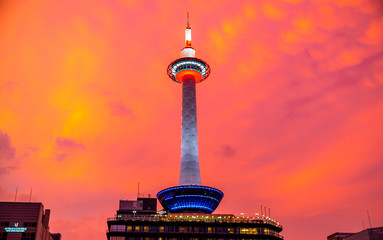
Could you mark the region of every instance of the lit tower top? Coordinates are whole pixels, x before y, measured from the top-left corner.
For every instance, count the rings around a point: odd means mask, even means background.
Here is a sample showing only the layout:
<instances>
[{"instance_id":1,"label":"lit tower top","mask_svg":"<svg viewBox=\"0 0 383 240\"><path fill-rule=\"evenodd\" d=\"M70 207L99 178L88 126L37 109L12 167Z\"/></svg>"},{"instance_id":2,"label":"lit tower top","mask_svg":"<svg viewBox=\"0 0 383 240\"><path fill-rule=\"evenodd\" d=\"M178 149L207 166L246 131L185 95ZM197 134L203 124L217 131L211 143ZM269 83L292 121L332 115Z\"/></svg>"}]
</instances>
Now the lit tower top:
<instances>
[{"instance_id":1,"label":"lit tower top","mask_svg":"<svg viewBox=\"0 0 383 240\"><path fill-rule=\"evenodd\" d=\"M188 57L195 57L195 51L192 47L191 40L192 42L191 35L191 27L189 23L189 15L187 12L187 25L185 31L185 48L181 51L180 56L181 58Z\"/></svg>"},{"instance_id":2,"label":"lit tower top","mask_svg":"<svg viewBox=\"0 0 383 240\"><path fill-rule=\"evenodd\" d=\"M195 57L195 51L192 46L191 35L191 27L189 23L189 15L187 15L187 25L185 31L185 46L181 51L180 58L170 63L167 69L168 76L174 81L182 84L182 127L181 150L181 165L179 181L179 186L165 189L159 192L157 196L164 209L170 212L205 212L209 213L213 212L220 202L224 194L220 190L209 187L201 186L201 181L199 165L198 142L196 104L196 84L206 79L210 74L210 66L204 61Z\"/></svg>"}]
</instances>

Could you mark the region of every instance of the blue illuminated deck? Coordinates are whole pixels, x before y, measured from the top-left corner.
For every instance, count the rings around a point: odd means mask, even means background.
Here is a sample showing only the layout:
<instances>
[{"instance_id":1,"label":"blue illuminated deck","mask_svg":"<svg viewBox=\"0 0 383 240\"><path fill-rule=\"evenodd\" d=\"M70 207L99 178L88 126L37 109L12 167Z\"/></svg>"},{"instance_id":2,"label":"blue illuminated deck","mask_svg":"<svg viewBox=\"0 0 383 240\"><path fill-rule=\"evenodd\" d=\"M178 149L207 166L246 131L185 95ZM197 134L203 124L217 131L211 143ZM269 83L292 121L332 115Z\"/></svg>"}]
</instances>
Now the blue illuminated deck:
<instances>
[{"instance_id":1,"label":"blue illuminated deck","mask_svg":"<svg viewBox=\"0 0 383 240\"><path fill-rule=\"evenodd\" d=\"M180 212L197 212L212 213L216 209L223 197L223 192L217 189L209 187L203 186L180 186L168 188L161 191L156 195L158 199L165 210L171 213Z\"/></svg>"}]
</instances>

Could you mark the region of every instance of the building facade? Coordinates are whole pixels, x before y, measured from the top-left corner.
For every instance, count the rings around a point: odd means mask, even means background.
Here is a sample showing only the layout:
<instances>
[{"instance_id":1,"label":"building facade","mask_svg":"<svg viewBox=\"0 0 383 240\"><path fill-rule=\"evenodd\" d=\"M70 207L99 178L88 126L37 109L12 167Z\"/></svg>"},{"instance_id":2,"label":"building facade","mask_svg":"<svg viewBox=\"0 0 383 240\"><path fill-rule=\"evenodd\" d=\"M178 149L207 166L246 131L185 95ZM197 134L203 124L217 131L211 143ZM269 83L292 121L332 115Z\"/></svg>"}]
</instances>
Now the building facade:
<instances>
[{"instance_id":1,"label":"building facade","mask_svg":"<svg viewBox=\"0 0 383 240\"><path fill-rule=\"evenodd\" d=\"M135 201L121 200L119 208L116 215L107 221L108 226L107 235L107 240L205 240L231 239L233 240L252 239L258 239L279 240L284 238L280 234L282 227L278 222L268 217L263 216L247 217L243 216L237 217L231 214L182 213L176 213L156 212L156 209L145 207L156 201L156 198L140 198Z\"/></svg>"},{"instance_id":2,"label":"building facade","mask_svg":"<svg viewBox=\"0 0 383 240\"><path fill-rule=\"evenodd\" d=\"M369 228L356 233L343 233L337 232L328 236L326 240L383 240L383 227L379 227L377 228Z\"/></svg>"},{"instance_id":3,"label":"building facade","mask_svg":"<svg viewBox=\"0 0 383 240\"><path fill-rule=\"evenodd\" d=\"M49 232L49 228L50 210L48 209L44 210L44 207L42 203L28 202L0 202L0 240L60 240L62 235L58 233L52 234Z\"/></svg>"}]
</instances>

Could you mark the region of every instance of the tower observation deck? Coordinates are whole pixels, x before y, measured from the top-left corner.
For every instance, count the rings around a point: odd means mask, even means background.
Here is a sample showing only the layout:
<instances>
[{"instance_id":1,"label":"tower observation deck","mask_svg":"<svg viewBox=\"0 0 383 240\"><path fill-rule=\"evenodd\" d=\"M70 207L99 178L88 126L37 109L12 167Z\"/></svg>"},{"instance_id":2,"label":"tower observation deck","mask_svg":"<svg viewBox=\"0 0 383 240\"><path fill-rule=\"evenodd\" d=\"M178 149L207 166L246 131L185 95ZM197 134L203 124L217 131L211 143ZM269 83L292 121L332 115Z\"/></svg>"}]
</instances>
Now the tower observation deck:
<instances>
[{"instance_id":1,"label":"tower observation deck","mask_svg":"<svg viewBox=\"0 0 383 240\"><path fill-rule=\"evenodd\" d=\"M223 193L217 189L201 185L201 180L199 164L198 143L197 124L196 101L196 84L206 79L210 74L210 66L204 61L195 57L195 51L192 46L191 35L191 27L189 23L189 15L187 18L187 24L185 32L185 45L180 54L180 58L175 60L168 65L167 72L168 76L175 82L182 84L182 126L181 149L181 162L179 182L179 186L165 189L156 194L158 199L166 211L171 212L197 212L211 213L216 209L223 197Z\"/></svg>"}]
</instances>

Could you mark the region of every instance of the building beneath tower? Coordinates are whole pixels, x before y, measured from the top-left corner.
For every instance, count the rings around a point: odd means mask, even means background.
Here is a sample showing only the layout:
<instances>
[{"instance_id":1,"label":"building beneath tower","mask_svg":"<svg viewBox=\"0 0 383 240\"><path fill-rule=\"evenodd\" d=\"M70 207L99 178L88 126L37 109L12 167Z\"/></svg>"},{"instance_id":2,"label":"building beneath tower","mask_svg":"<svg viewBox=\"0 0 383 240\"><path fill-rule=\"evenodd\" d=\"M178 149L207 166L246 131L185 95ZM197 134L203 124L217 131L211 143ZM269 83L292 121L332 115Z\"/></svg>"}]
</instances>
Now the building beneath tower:
<instances>
[{"instance_id":1,"label":"building beneath tower","mask_svg":"<svg viewBox=\"0 0 383 240\"><path fill-rule=\"evenodd\" d=\"M282 227L277 221L265 216L253 216L255 217L235 216L231 214L184 213L175 213L157 212L154 203L158 200L155 198L138 198L137 201L121 200L116 215L107 221L108 226L107 235L107 240L193 240L197 239L202 240L207 240L230 239L234 240L247 239L258 239L279 240L284 238L280 234Z\"/></svg>"},{"instance_id":2,"label":"building beneath tower","mask_svg":"<svg viewBox=\"0 0 383 240\"><path fill-rule=\"evenodd\" d=\"M195 57L195 51L192 46L191 35L191 27L188 19L185 34L185 45L180 54L180 58L170 63L167 69L168 76L175 82L182 85L182 122L181 145L181 161L179 181L179 185L163 189L157 193L157 198L139 198L135 201L122 200L115 216L107 221L108 226L107 235L108 240L152 240L157 239L161 240L178 239L185 240L246 239L258 239L279 240L284 238L280 234L282 227L278 222L266 216L255 215L251 217L237 216L230 214L212 214L220 203L224 196L223 192L215 188L202 185L199 164L196 98L196 85L209 77L211 69L206 62ZM163 207L163 211L157 212L156 204L157 199Z\"/></svg>"}]
</instances>

